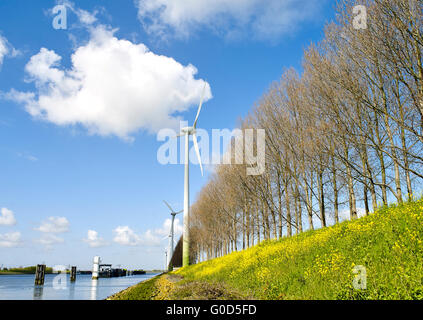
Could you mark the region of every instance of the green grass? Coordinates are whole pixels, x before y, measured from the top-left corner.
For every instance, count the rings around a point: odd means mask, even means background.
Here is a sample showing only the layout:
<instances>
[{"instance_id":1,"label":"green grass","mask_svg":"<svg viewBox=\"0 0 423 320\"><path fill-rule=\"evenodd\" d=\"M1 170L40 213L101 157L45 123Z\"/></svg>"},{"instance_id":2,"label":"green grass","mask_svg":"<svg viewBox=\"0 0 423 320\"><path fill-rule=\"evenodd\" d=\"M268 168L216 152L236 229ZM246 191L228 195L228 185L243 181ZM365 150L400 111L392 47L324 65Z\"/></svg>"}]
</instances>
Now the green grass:
<instances>
[{"instance_id":1,"label":"green grass","mask_svg":"<svg viewBox=\"0 0 423 320\"><path fill-rule=\"evenodd\" d=\"M231 253L226 256L177 270L173 273L184 277L184 282L195 281L205 281L209 283L218 283L259 299L423 299L423 200L382 208L375 213L354 221L347 221L331 227L306 232L296 236L275 241L267 241L245 251ZM367 274L367 290L354 289L353 281L356 276L353 272L354 266L365 266Z\"/></svg>"},{"instance_id":2,"label":"green grass","mask_svg":"<svg viewBox=\"0 0 423 320\"><path fill-rule=\"evenodd\" d=\"M138 284L112 296L108 299L115 300L152 300L157 293L156 283L159 279L159 275L148 280L142 282Z\"/></svg>"}]
</instances>

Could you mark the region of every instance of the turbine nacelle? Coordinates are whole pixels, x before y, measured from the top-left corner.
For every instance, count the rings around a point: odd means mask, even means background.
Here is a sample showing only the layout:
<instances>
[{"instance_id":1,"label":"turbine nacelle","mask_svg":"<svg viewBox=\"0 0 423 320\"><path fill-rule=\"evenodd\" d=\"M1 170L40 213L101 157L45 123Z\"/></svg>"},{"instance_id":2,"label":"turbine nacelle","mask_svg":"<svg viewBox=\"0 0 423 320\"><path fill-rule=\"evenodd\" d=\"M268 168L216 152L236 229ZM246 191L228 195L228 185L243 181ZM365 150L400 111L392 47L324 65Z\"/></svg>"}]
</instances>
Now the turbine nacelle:
<instances>
[{"instance_id":1,"label":"turbine nacelle","mask_svg":"<svg viewBox=\"0 0 423 320\"><path fill-rule=\"evenodd\" d=\"M178 136L180 137L185 135L188 140L188 136L191 135L193 136L193 142L195 150L195 152L199 162L201 173L202 176L203 174L203 170L202 163L197 140L196 131L197 122L200 114L203 102L205 92L206 84L204 84L203 90L201 98L196 117L194 121L193 126L189 126L182 128L181 127L181 132ZM189 163L188 159L187 157L186 161L187 165ZM188 141L187 139L186 142L188 145Z\"/></svg>"},{"instance_id":2,"label":"turbine nacelle","mask_svg":"<svg viewBox=\"0 0 423 320\"><path fill-rule=\"evenodd\" d=\"M194 127L183 127L185 128L181 128L181 135L186 135L184 134L192 135L196 133L196 131Z\"/></svg>"}]
</instances>

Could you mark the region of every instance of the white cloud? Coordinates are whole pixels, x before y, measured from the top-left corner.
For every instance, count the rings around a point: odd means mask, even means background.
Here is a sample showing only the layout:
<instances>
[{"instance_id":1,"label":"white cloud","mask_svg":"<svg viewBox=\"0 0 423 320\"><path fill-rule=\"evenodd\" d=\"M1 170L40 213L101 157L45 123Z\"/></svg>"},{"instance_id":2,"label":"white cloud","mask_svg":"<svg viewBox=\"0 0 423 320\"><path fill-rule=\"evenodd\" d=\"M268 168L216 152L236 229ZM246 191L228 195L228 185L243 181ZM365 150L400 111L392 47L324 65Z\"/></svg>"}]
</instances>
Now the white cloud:
<instances>
[{"instance_id":1,"label":"white cloud","mask_svg":"<svg viewBox=\"0 0 423 320\"><path fill-rule=\"evenodd\" d=\"M17 155L22 158L23 158L32 162L35 162L39 160L38 158L32 155L24 153L18 153Z\"/></svg>"},{"instance_id":2,"label":"white cloud","mask_svg":"<svg viewBox=\"0 0 423 320\"><path fill-rule=\"evenodd\" d=\"M167 218L163 223L162 227L154 230L148 230L142 234L138 234L132 230L129 226L119 226L113 231L115 234L113 241L119 244L127 246L160 246L164 240L167 240L170 233L171 219ZM175 236L175 240L182 234L183 230L183 226L178 218L175 218L174 226Z\"/></svg>"},{"instance_id":3,"label":"white cloud","mask_svg":"<svg viewBox=\"0 0 423 320\"><path fill-rule=\"evenodd\" d=\"M4 37L0 36L0 66L2 65L4 57L8 53L8 49L6 45L7 44L6 41L7 41Z\"/></svg>"},{"instance_id":4,"label":"white cloud","mask_svg":"<svg viewBox=\"0 0 423 320\"><path fill-rule=\"evenodd\" d=\"M146 230L148 231L144 233L142 237L142 244L146 246L159 246L161 241L161 239L155 234L150 230Z\"/></svg>"},{"instance_id":5,"label":"white cloud","mask_svg":"<svg viewBox=\"0 0 423 320\"><path fill-rule=\"evenodd\" d=\"M34 229L42 233L41 238L33 240L36 242L42 244L46 246L46 248L51 249L54 244L64 243L64 239L56 235L57 234L66 233L69 229L69 221L64 217L49 217L47 220L43 221L39 227Z\"/></svg>"},{"instance_id":6,"label":"white cloud","mask_svg":"<svg viewBox=\"0 0 423 320\"><path fill-rule=\"evenodd\" d=\"M87 243L88 243L89 246L94 248L99 247L105 246L107 244L104 240L104 239L98 236L98 232L94 230L88 230L87 234L87 238L84 238L83 241Z\"/></svg>"},{"instance_id":7,"label":"white cloud","mask_svg":"<svg viewBox=\"0 0 423 320\"><path fill-rule=\"evenodd\" d=\"M159 235L160 236L168 236L170 233L171 224L171 220L172 219L168 218L164 221L162 228L158 229L155 230L155 234ZM174 225L174 229L175 239L176 239L182 234L183 230L183 226L178 218L175 218Z\"/></svg>"},{"instance_id":8,"label":"white cloud","mask_svg":"<svg viewBox=\"0 0 423 320\"><path fill-rule=\"evenodd\" d=\"M25 69L29 77L28 81L33 82L36 88L36 92L19 92L12 89L5 97L24 104L26 109L33 117L62 126L73 125L80 125L86 128L90 134L105 136L115 135L123 139L132 139L130 135L141 129L154 133L163 128L169 127L177 128L180 118L175 113L185 111L199 102L204 84L204 80L196 80L197 69L193 65L184 66L171 58L153 53L144 45L121 39L114 36L115 31L101 25L96 27L87 27L90 31L90 41L76 49L71 58L73 67L65 69L60 66L61 57L51 50L44 48L30 59ZM211 87L207 84L205 100L211 99Z\"/></svg>"},{"instance_id":9,"label":"white cloud","mask_svg":"<svg viewBox=\"0 0 423 320\"><path fill-rule=\"evenodd\" d=\"M90 25L94 24L97 20L96 14L97 16L98 12L96 9L93 13L91 13L85 10L75 7L74 3L69 1L61 1L61 3L72 10L77 16L79 20L82 24Z\"/></svg>"},{"instance_id":10,"label":"white cloud","mask_svg":"<svg viewBox=\"0 0 423 320\"><path fill-rule=\"evenodd\" d=\"M91 14L90 12L80 9L74 12L76 13L80 21L85 24L89 25L93 24L97 21L96 14Z\"/></svg>"},{"instance_id":11,"label":"white cloud","mask_svg":"<svg viewBox=\"0 0 423 320\"><path fill-rule=\"evenodd\" d=\"M42 223L40 227L34 229L44 233L63 233L68 231L69 229L69 221L64 217L49 217L47 220Z\"/></svg>"},{"instance_id":12,"label":"white cloud","mask_svg":"<svg viewBox=\"0 0 423 320\"><path fill-rule=\"evenodd\" d=\"M63 243L64 241L64 239L59 237L54 234L48 233L44 234L43 234L40 239L36 239L35 241L49 247L53 245L54 244Z\"/></svg>"},{"instance_id":13,"label":"white cloud","mask_svg":"<svg viewBox=\"0 0 423 320\"><path fill-rule=\"evenodd\" d=\"M0 247L9 247L9 248L18 246L20 244L21 240L21 233L19 232L11 232L13 233L0 234Z\"/></svg>"},{"instance_id":14,"label":"white cloud","mask_svg":"<svg viewBox=\"0 0 423 320\"><path fill-rule=\"evenodd\" d=\"M135 0L138 8L138 16L146 31L155 35L164 36L168 35L170 29L174 31L175 35L185 37L189 36L192 31L204 27L209 28L228 37L251 36L261 39L274 39L280 36L293 32L301 22L309 21L315 19L322 5L326 1L307 0L212 0Z\"/></svg>"},{"instance_id":15,"label":"white cloud","mask_svg":"<svg viewBox=\"0 0 423 320\"><path fill-rule=\"evenodd\" d=\"M4 59L7 56L14 57L18 56L20 52L13 47L8 41L6 38L0 35L0 67L2 66Z\"/></svg>"},{"instance_id":16,"label":"white cloud","mask_svg":"<svg viewBox=\"0 0 423 320\"><path fill-rule=\"evenodd\" d=\"M114 241L122 245L133 246L139 245L141 242L141 237L138 235L131 229L127 226L119 226L113 231L115 234Z\"/></svg>"},{"instance_id":17,"label":"white cloud","mask_svg":"<svg viewBox=\"0 0 423 320\"><path fill-rule=\"evenodd\" d=\"M6 208L2 208L0 211L1 212L0 219L0 225L9 225L7 226L15 225L16 223L16 219L15 219L13 211L10 210Z\"/></svg>"}]
</instances>

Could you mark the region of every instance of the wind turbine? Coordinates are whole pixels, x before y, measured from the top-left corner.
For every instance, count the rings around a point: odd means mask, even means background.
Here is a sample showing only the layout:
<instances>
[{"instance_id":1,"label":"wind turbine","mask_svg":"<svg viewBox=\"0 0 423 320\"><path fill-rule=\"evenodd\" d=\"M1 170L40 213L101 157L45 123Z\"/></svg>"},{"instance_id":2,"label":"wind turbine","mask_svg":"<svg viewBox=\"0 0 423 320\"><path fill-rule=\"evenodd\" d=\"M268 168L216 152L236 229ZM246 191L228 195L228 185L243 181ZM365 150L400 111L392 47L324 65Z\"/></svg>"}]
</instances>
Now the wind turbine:
<instances>
[{"instance_id":1,"label":"wind turbine","mask_svg":"<svg viewBox=\"0 0 423 320\"><path fill-rule=\"evenodd\" d=\"M169 204L164 200L163 201L170 210L172 215L171 226L169 237L169 250L168 248L169 253L167 257L168 257L168 268L171 269L170 264L170 262L172 258L174 250L174 224L175 216L180 213L184 211L182 210L178 212L175 212Z\"/></svg>"},{"instance_id":2,"label":"wind turbine","mask_svg":"<svg viewBox=\"0 0 423 320\"><path fill-rule=\"evenodd\" d=\"M185 135L185 165L184 188L184 217L183 240L183 245L182 266L184 267L189 265L189 200L189 136L192 134L195 151L198 158L202 175L203 175L203 171L199 149L196 134L196 127L203 101L206 86L205 82L203 89L201 98L196 117L192 127L185 127L181 129L181 133L177 136L179 137Z\"/></svg>"}]
</instances>

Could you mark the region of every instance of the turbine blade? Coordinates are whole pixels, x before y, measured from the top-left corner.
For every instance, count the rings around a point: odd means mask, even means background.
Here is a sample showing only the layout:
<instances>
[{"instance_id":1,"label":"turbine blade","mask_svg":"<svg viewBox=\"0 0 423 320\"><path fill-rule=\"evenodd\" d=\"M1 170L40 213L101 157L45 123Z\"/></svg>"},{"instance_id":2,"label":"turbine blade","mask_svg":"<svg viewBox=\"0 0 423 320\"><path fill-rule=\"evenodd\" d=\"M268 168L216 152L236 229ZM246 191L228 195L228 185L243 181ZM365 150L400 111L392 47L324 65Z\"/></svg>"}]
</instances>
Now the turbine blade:
<instances>
[{"instance_id":1,"label":"turbine blade","mask_svg":"<svg viewBox=\"0 0 423 320\"><path fill-rule=\"evenodd\" d=\"M168 203L164 200L163 201L173 214L174 211Z\"/></svg>"},{"instance_id":2,"label":"turbine blade","mask_svg":"<svg viewBox=\"0 0 423 320\"><path fill-rule=\"evenodd\" d=\"M199 106L198 110L193 126L194 130L196 127L196 126L199 116L201 110L204 97L206 85L206 83L205 81L202 93L202 95Z\"/></svg>"},{"instance_id":3,"label":"turbine blade","mask_svg":"<svg viewBox=\"0 0 423 320\"><path fill-rule=\"evenodd\" d=\"M174 214L178 214L183 212L185 210L181 210L177 212Z\"/></svg>"},{"instance_id":4,"label":"turbine blade","mask_svg":"<svg viewBox=\"0 0 423 320\"><path fill-rule=\"evenodd\" d=\"M193 135L193 139L195 151L198 159L201 171L202 177L203 175L203 170L202 165L201 158L198 145L196 134L194 133Z\"/></svg>"}]
</instances>

